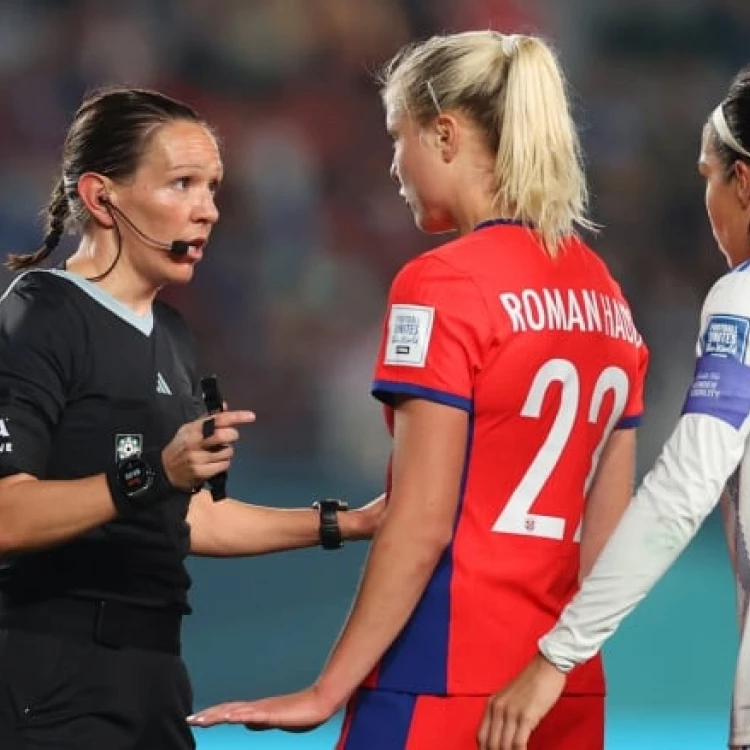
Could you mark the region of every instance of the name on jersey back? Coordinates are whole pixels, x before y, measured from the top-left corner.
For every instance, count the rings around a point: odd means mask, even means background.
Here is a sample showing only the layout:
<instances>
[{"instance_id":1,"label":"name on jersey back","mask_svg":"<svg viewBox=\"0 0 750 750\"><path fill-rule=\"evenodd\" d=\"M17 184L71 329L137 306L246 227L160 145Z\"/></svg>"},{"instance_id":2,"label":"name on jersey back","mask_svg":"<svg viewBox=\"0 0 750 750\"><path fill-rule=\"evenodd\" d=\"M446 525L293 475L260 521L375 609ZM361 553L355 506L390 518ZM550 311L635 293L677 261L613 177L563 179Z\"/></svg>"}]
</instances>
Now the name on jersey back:
<instances>
[{"instance_id":1,"label":"name on jersey back","mask_svg":"<svg viewBox=\"0 0 750 750\"><path fill-rule=\"evenodd\" d=\"M525 289L518 293L506 292L500 294L499 299L509 317L514 333L528 331L575 331L602 334L637 345L641 344L641 338L634 324L630 310L621 300L594 290L544 288L540 289Z\"/></svg>"}]
</instances>

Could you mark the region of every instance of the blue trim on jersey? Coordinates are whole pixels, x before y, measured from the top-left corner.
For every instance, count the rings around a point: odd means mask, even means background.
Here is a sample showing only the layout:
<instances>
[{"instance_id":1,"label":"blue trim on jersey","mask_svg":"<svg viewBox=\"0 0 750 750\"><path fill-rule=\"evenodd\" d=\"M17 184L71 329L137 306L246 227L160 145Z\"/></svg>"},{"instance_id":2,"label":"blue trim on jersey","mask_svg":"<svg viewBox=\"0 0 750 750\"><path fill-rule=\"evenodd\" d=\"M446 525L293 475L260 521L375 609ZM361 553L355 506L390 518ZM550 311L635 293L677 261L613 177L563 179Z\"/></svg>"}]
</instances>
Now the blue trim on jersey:
<instances>
[{"instance_id":1,"label":"blue trim on jersey","mask_svg":"<svg viewBox=\"0 0 750 750\"><path fill-rule=\"evenodd\" d=\"M629 429L634 428L639 426L642 420L642 415L639 414L634 416L626 417L622 418L616 425L615 429Z\"/></svg>"},{"instance_id":2,"label":"blue trim on jersey","mask_svg":"<svg viewBox=\"0 0 750 750\"><path fill-rule=\"evenodd\" d=\"M389 406L394 406L394 396L401 395L420 397L426 400L461 409L471 414L473 410L473 403L472 399L446 392L414 384L394 381L377 380L372 383L371 393L374 397Z\"/></svg>"},{"instance_id":3,"label":"blue trim on jersey","mask_svg":"<svg viewBox=\"0 0 750 750\"><path fill-rule=\"evenodd\" d=\"M398 750L406 747L417 696L413 694L361 689L355 695L353 713L348 735L342 750L384 750L389 749Z\"/></svg>"},{"instance_id":4,"label":"blue trim on jersey","mask_svg":"<svg viewBox=\"0 0 750 750\"><path fill-rule=\"evenodd\" d=\"M443 695L448 693L448 661L450 646L451 583L453 574L453 559L455 532L462 513L473 444L474 418L470 417L468 426L466 451L459 493L459 499L454 521L454 533L452 541L444 552L413 614L403 630L383 657L377 676L377 685L379 689Z\"/></svg>"},{"instance_id":5,"label":"blue trim on jersey","mask_svg":"<svg viewBox=\"0 0 750 750\"><path fill-rule=\"evenodd\" d=\"M729 274L730 273L740 272L750 268L750 258L730 270Z\"/></svg>"},{"instance_id":6,"label":"blue trim on jersey","mask_svg":"<svg viewBox=\"0 0 750 750\"><path fill-rule=\"evenodd\" d=\"M714 355L702 355L696 362L694 378L683 407L682 414L698 414L712 416L725 422L738 430L750 414L750 368L733 358Z\"/></svg>"},{"instance_id":7,"label":"blue trim on jersey","mask_svg":"<svg viewBox=\"0 0 750 750\"><path fill-rule=\"evenodd\" d=\"M492 219L481 222L474 227L474 231L480 230L486 228L496 226L529 226L521 220L513 219L506 219L498 218L496 219Z\"/></svg>"}]
</instances>

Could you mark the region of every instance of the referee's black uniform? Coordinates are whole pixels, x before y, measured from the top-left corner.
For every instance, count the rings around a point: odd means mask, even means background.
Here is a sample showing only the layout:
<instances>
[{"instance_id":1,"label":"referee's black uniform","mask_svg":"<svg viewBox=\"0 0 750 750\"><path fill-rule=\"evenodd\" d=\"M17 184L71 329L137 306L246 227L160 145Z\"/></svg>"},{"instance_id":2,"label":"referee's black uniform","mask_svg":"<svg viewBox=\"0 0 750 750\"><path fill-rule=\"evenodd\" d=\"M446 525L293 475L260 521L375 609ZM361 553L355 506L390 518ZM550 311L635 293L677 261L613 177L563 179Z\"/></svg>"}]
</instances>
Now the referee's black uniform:
<instances>
[{"instance_id":1,"label":"referee's black uniform","mask_svg":"<svg viewBox=\"0 0 750 750\"><path fill-rule=\"evenodd\" d=\"M120 518L56 547L0 559L0 750L86 748L94 750L181 750L195 745L184 719L192 710L191 688L180 655L180 622L188 608L186 594L190 582L183 563L189 549L189 530L185 520L190 496L175 490L174 497L127 518ZM17 278L0 302L0 478L21 472L46 480L83 478L105 472L113 461L150 449L163 449L180 426L203 414L190 335L179 313L157 300L150 315L140 317L93 284L64 271L33 270Z\"/></svg>"}]
</instances>

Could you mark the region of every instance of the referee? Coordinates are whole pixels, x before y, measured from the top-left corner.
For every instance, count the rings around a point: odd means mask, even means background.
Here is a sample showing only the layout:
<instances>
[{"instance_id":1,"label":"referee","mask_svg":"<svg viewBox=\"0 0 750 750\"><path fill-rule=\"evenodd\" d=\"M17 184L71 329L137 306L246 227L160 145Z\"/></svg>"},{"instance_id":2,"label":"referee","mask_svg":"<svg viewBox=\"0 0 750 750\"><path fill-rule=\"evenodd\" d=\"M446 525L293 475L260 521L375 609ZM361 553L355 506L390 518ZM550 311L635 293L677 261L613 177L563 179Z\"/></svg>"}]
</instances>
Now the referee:
<instances>
[{"instance_id":1,"label":"referee","mask_svg":"<svg viewBox=\"0 0 750 750\"><path fill-rule=\"evenodd\" d=\"M48 230L41 249L30 255L10 256L9 267L22 271L0 300L0 747L4 750L182 750L196 746L184 718L192 711L191 689L180 654L181 618L188 612L185 555L240 556L315 545L321 537L328 547L370 535L379 517L382 501L345 515L332 500L317 509L281 511L225 499L215 503L203 484L228 469L241 426L255 419L249 411L226 411L207 418L201 399L192 341L181 315L155 297L162 286L190 282L218 216L214 196L223 176L220 154L213 132L191 108L156 92L118 88L96 92L81 104L65 139L61 174L48 205ZM59 269L37 270L69 229L82 237L77 251Z\"/></svg>"}]
</instances>

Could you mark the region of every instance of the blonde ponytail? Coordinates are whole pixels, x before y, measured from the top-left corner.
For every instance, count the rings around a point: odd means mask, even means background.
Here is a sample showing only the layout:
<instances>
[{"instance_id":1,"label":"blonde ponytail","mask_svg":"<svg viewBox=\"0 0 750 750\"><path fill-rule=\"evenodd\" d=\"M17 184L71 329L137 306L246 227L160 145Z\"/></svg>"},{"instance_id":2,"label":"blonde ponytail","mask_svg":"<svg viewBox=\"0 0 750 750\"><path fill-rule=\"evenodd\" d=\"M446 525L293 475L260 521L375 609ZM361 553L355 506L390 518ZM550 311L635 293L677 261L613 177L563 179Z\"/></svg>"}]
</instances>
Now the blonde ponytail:
<instances>
[{"instance_id":1,"label":"blonde ponytail","mask_svg":"<svg viewBox=\"0 0 750 750\"><path fill-rule=\"evenodd\" d=\"M507 73L504 95L496 103L500 128L495 166L495 181L497 186L494 202L499 212L533 225L541 236L548 252L553 256L564 238L573 233L575 224L588 228L594 228L586 216L588 194L582 163L579 140L570 114L563 76L555 57L547 45L537 38L526 36L510 36L503 39L503 47L508 57Z\"/></svg>"},{"instance_id":2,"label":"blonde ponytail","mask_svg":"<svg viewBox=\"0 0 750 750\"><path fill-rule=\"evenodd\" d=\"M595 228L586 215L588 197L578 137L569 109L564 78L554 54L542 40L535 37L480 31L433 37L425 42L405 48L388 65L383 76L383 97L386 104L403 106L416 121L425 126L441 112L455 110L468 114L482 131L488 146L495 156L493 204L500 216L521 220L536 231L548 253L554 257L565 239L575 232L575 225L590 229Z\"/></svg>"}]
</instances>

